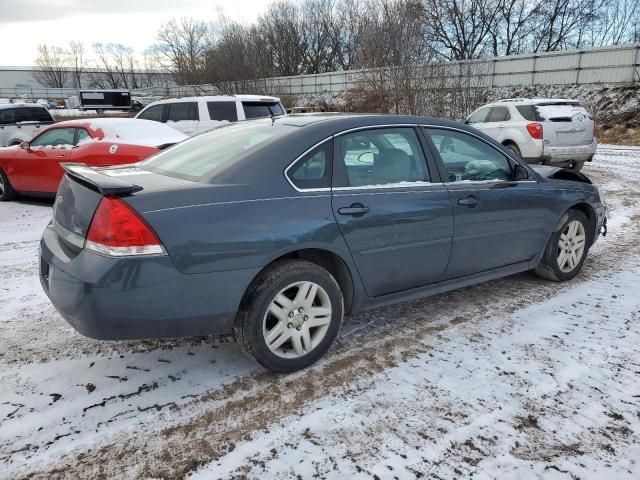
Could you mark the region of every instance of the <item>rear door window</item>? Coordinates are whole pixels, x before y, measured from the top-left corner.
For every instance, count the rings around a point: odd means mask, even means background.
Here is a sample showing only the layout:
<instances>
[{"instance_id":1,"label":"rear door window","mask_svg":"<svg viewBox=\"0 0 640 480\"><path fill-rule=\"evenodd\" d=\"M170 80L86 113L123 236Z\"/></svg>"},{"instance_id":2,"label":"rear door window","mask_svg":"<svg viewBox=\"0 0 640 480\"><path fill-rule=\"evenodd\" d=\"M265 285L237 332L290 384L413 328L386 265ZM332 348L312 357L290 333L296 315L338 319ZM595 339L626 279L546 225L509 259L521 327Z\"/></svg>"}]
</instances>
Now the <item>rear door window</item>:
<instances>
[{"instance_id":1,"label":"rear door window","mask_svg":"<svg viewBox=\"0 0 640 480\"><path fill-rule=\"evenodd\" d=\"M20 107L16 109L16 123L40 123L53 122L52 117L46 109L42 107Z\"/></svg>"},{"instance_id":2,"label":"rear door window","mask_svg":"<svg viewBox=\"0 0 640 480\"><path fill-rule=\"evenodd\" d=\"M6 109L0 109L0 125L8 125L16 123L15 121L16 113L16 109L14 108L8 108Z\"/></svg>"},{"instance_id":3,"label":"rear door window","mask_svg":"<svg viewBox=\"0 0 640 480\"><path fill-rule=\"evenodd\" d=\"M285 114L279 102L242 102L246 118L248 119L266 117L280 115Z\"/></svg>"},{"instance_id":4,"label":"rear door window","mask_svg":"<svg viewBox=\"0 0 640 480\"><path fill-rule=\"evenodd\" d=\"M523 118L529 121L538 121L539 119L536 112L534 105L517 105L516 108Z\"/></svg>"},{"instance_id":5,"label":"rear door window","mask_svg":"<svg viewBox=\"0 0 640 480\"><path fill-rule=\"evenodd\" d=\"M178 102L167 104L167 122L172 121L172 122L187 121L198 121L199 117L197 109L197 102Z\"/></svg>"},{"instance_id":6,"label":"rear door window","mask_svg":"<svg viewBox=\"0 0 640 480\"><path fill-rule=\"evenodd\" d=\"M141 119L154 121L159 122L163 122L163 116L165 105L157 105L149 108L140 114L137 118Z\"/></svg>"},{"instance_id":7,"label":"rear door window","mask_svg":"<svg viewBox=\"0 0 640 480\"><path fill-rule=\"evenodd\" d=\"M501 122L510 120L510 116L509 111L507 107L494 107L491 112L486 122Z\"/></svg>"},{"instance_id":8,"label":"rear door window","mask_svg":"<svg viewBox=\"0 0 640 480\"><path fill-rule=\"evenodd\" d=\"M216 102L208 102L207 104L209 115L211 120L224 121L234 122L238 120L236 103L232 101L220 101Z\"/></svg>"},{"instance_id":9,"label":"rear door window","mask_svg":"<svg viewBox=\"0 0 640 480\"><path fill-rule=\"evenodd\" d=\"M346 186L353 187L372 187L393 184L408 184L416 182L429 182L429 177L425 159L415 131L411 128L395 128L373 129L344 134L338 137L342 161L338 166L345 169L346 177Z\"/></svg>"}]
</instances>

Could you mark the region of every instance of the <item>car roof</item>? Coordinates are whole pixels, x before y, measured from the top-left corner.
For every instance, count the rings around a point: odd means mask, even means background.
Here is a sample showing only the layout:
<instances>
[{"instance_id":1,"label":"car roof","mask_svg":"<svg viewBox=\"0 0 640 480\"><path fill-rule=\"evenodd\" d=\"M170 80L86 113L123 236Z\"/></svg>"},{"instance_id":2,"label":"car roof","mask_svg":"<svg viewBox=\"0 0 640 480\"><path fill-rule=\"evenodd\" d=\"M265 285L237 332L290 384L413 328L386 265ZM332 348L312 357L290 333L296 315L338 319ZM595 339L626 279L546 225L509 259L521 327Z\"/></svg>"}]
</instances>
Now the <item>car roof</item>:
<instances>
[{"instance_id":1,"label":"car roof","mask_svg":"<svg viewBox=\"0 0 640 480\"><path fill-rule=\"evenodd\" d=\"M533 98L513 98L500 100L483 106L516 105L527 105L525 104L534 105L542 104L559 103L579 103L579 101L575 99L559 98L548 98L537 97Z\"/></svg>"},{"instance_id":2,"label":"car roof","mask_svg":"<svg viewBox=\"0 0 640 480\"><path fill-rule=\"evenodd\" d=\"M173 98L161 100L152 103L153 105L188 101L234 101L238 100L242 101L269 102L279 102L280 98L267 95L255 95L243 94L241 95L227 95L205 96L194 96Z\"/></svg>"},{"instance_id":3,"label":"car roof","mask_svg":"<svg viewBox=\"0 0 640 480\"><path fill-rule=\"evenodd\" d=\"M17 107L24 108L22 107L31 108L38 108L42 109L44 108L42 105L34 103L0 103L0 109L17 108Z\"/></svg>"}]
</instances>

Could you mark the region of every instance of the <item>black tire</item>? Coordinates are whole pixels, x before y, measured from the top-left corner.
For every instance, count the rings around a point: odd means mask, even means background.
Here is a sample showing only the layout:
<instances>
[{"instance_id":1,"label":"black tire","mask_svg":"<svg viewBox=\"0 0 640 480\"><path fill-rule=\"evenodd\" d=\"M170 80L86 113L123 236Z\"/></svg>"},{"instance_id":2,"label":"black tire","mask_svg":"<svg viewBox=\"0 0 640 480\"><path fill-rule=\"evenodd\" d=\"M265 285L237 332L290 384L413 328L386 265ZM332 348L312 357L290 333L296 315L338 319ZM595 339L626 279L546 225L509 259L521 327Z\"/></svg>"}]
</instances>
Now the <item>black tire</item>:
<instances>
[{"instance_id":1,"label":"black tire","mask_svg":"<svg viewBox=\"0 0 640 480\"><path fill-rule=\"evenodd\" d=\"M270 370L281 373L293 372L307 367L315 362L326 353L338 334L342 324L344 311L343 295L337 282L328 271L313 263L301 260L288 260L276 263L261 274L252 284L246 293L234 324L234 334L238 342L247 354L252 357L261 365ZM312 282L320 286L328 296L332 312L328 328L317 346L305 354L296 358L284 358L275 354L267 345L263 332L263 324L267 310L277 295L291 283L302 282Z\"/></svg>"},{"instance_id":2,"label":"black tire","mask_svg":"<svg viewBox=\"0 0 640 480\"><path fill-rule=\"evenodd\" d=\"M1 168L0 170L0 201L10 201L16 198L17 194L13 188L9 180Z\"/></svg>"},{"instance_id":3,"label":"black tire","mask_svg":"<svg viewBox=\"0 0 640 480\"><path fill-rule=\"evenodd\" d=\"M537 275L543 278L554 281L567 281L572 279L581 271L593 238L593 233L588 218L581 211L570 209L563 217L561 225L551 236L544 253L538 266L534 270ZM569 225L573 221L581 222L586 236L584 249L579 260L571 271L563 271L559 264L559 255L561 248L561 237Z\"/></svg>"},{"instance_id":4,"label":"black tire","mask_svg":"<svg viewBox=\"0 0 640 480\"><path fill-rule=\"evenodd\" d=\"M570 168L571 171L577 172L581 170L584 166L585 162L583 161L579 162L575 162Z\"/></svg>"},{"instance_id":5,"label":"black tire","mask_svg":"<svg viewBox=\"0 0 640 480\"><path fill-rule=\"evenodd\" d=\"M504 146L512 152L518 158L522 158L521 155L520 149L519 148L515 143L509 142L510 143L506 143Z\"/></svg>"}]
</instances>

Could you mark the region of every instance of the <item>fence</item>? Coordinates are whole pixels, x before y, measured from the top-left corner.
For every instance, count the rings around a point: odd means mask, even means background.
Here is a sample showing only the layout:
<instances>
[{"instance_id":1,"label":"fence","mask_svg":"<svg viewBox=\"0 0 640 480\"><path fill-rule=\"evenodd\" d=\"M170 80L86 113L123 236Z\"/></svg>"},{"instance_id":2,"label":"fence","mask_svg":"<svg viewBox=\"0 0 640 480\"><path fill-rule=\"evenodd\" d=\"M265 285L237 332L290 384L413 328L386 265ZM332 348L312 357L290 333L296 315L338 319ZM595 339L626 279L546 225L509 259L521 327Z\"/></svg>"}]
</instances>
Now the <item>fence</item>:
<instances>
[{"instance_id":1,"label":"fence","mask_svg":"<svg viewBox=\"0 0 640 480\"><path fill-rule=\"evenodd\" d=\"M532 85L560 85L605 83L610 84L640 82L640 43L587 49L496 57L474 61L447 62L440 65L438 71L453 82L460 81L461 72L472 72L474 86L487 88ZM214 94L229 90L248 93L276 93L282 95L316 94L345 91L363 80L368 72L364 70L354 70L320 74L270 78L224 85L173 86L166 89L167 96L179 96L209 94Z\"/></svg>"},{"instance_id":2,"label":"fence","mask_svg":"<svg viewBox=\"0 0 640 480\"><path fill-rule=\"evenodd\" d=\"M462 62L450 62L439 64L438 74L449 80L459 82L462 75L473 75L475 87L499 87L533 85L560 85L605 83L610 84L640 82L640 43L588 49L517 55ZM172 97L209 94L219 94L223 92L276 94L286 95L318 94L344 91L361 82L368 75L366 70L354 70L320 74L270 78L220 85L162 86L131 90L134 96L167 96ZM77 93L77 89L58 89L34 87L17 87L13 88L0 88L0 97L57 98L66 98ZM428 65L422 69L430 69Z\"/></svg>"}]
</instances>

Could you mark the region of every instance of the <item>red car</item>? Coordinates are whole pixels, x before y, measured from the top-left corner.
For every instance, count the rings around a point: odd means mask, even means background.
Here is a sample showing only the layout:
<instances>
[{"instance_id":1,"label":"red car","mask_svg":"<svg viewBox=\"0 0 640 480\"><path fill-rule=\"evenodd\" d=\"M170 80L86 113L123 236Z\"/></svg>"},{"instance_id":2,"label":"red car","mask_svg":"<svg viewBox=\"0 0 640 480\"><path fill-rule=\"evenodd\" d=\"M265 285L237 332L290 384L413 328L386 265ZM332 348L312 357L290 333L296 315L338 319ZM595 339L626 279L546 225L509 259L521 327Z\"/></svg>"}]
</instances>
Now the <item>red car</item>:
<instances>
[{"instance_id":1,"label":"red car","mask_svg":"<svg viewBox=\"0 0 640 480\"><path fill-rule=\"evenodd\" d=\"M102 119L73 120L56 123L45 129L32 139L17 146L0 148L0 201L12 200L17 194L41 196L55 195L64 172L59 163L76 162L98 167L135 163L144 159L167 147L186 139L187 136L164 124L148 120L106 118Z\"/></svg>"}]
</instances>

